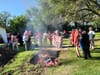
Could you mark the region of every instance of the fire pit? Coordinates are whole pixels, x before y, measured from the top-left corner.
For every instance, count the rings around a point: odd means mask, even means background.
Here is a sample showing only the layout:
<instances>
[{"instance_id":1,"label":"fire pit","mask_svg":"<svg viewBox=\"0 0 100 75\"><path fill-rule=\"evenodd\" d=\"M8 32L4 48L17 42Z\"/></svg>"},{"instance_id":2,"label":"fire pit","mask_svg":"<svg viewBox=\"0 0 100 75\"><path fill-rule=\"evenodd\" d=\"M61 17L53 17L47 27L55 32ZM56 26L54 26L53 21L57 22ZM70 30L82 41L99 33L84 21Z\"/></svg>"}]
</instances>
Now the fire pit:
<instances>
[{"instance_id":1,"label":"fire pit","mask_svg":"<svg viewBox=\"0 0 100 75\"><path fill-rule=\"evenodd\" d=\"M38 64L38 63L41 59L41 62L44 62L45 58L46 60L49 60L47 59L46 58L51 57L49 58L54 58L54 59L58 58L59 54L59 51L46 50L41 50L36 54L34 55L30 61L31 64ZM42 59L43 57L43 61ZM40 62L40 64L41 64L41 63Z\"/></svg>"}]
</instances>

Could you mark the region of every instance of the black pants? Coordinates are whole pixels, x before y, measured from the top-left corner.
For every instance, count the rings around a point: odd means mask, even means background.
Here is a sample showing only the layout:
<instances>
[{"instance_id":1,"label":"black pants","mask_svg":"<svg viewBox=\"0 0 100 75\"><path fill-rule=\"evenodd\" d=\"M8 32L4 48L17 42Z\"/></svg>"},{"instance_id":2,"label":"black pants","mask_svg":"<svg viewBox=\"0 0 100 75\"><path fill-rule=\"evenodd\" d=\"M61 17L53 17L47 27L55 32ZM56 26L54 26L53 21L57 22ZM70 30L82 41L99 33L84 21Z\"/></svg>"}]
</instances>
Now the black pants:
<instances>
[{"instance_id":1,"label":"black pants","mask_svg":"<svg viewBox=\"0 0 100 75\"><path fill-rule=\"evenodd\" d=\"M86 59L91 58L89 47L85 47L87 46L83 47L83 52L85 60Z\"/></svg>"}]
</instances>

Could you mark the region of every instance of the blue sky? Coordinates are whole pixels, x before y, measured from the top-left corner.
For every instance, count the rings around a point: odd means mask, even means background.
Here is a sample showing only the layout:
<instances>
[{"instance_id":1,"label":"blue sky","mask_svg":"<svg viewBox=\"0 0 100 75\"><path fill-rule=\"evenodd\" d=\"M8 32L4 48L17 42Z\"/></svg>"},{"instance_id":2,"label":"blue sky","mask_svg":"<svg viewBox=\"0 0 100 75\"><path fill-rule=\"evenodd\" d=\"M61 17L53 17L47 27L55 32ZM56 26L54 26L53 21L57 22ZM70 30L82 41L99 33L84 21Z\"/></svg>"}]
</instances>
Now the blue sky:
<instances>
[{"instance_id":1,"label":"blue sky","mask_svg":"<svg viewBox=\"0 0 100 75\"><path fill-rule=\"evenodd\" d=\"M39 7L38 6L37 0L0 0L0 12L5 11L9 12L10 14L11 12L11 15L15 16L19 15L24 14L26 10L33 6L35 7Z\"/></svg>"}]
</instances>

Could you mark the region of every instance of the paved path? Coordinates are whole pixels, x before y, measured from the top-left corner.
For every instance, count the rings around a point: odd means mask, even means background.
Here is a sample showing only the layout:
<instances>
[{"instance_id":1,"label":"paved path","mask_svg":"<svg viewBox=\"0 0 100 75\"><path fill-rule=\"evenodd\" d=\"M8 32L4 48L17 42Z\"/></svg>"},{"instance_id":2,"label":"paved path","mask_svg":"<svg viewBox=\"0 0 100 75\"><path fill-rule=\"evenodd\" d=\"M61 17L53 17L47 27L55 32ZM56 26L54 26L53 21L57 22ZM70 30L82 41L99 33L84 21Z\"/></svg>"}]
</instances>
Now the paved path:
<instances>
[{"instance_id":1,"label":"paved path","mask_svg":"<svg viewBox=\"0 0 100 75\"><path fill-rule=\"evenodd\" d=\"M41 48L41 50L50 50L59 51L64 50L68 50L68 47L65 45L63 45L62 48L58 48L51 46Z\"/></svg>"}]
</instances>

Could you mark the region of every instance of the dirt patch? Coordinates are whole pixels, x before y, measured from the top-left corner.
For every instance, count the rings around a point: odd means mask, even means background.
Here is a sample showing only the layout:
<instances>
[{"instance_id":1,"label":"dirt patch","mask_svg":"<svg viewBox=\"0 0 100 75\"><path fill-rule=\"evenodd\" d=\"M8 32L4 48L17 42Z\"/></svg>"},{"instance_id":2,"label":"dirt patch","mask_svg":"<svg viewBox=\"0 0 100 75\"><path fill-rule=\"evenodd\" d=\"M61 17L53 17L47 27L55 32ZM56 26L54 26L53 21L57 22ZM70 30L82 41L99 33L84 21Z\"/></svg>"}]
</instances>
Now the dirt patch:
<instances>
[{"instance_id":1,"label":"dirt patch","mask_svg":"<svg viewBox=\"0 0 100 75\"><path fill-rule=\"evenodd\" d=\"M47 50L41 50L35 55L34 55L30 61L31 64L37 64L37 63L41 56L42 55L48 54L53 57L58 58L59 54L59 51Z\"/></svg>"},{"instance_id":2,"label":"dirt patch","mask_svg":"<svg viewBox=\"0 0 100 75\"><path fill-rule=\"evenodd\" d=\"M17 69L11 70L7 72L2 73L2 75L45 75L44 72L44 68L39 65L31 65L28 63L22 63L24 64L15 68Z\"/></svg>"},{"instance_id":3,"label":"dirt patch","mask_svg":"<svg viewBox=\"0 0 100 75\"><path fill-rule=\"evenodd\" d=\"M9 62L14 56L17 52L13 50L7 46L3 46L5 47L0 47L0 66L3 66Z\"/></svg>"}]
</instances>

